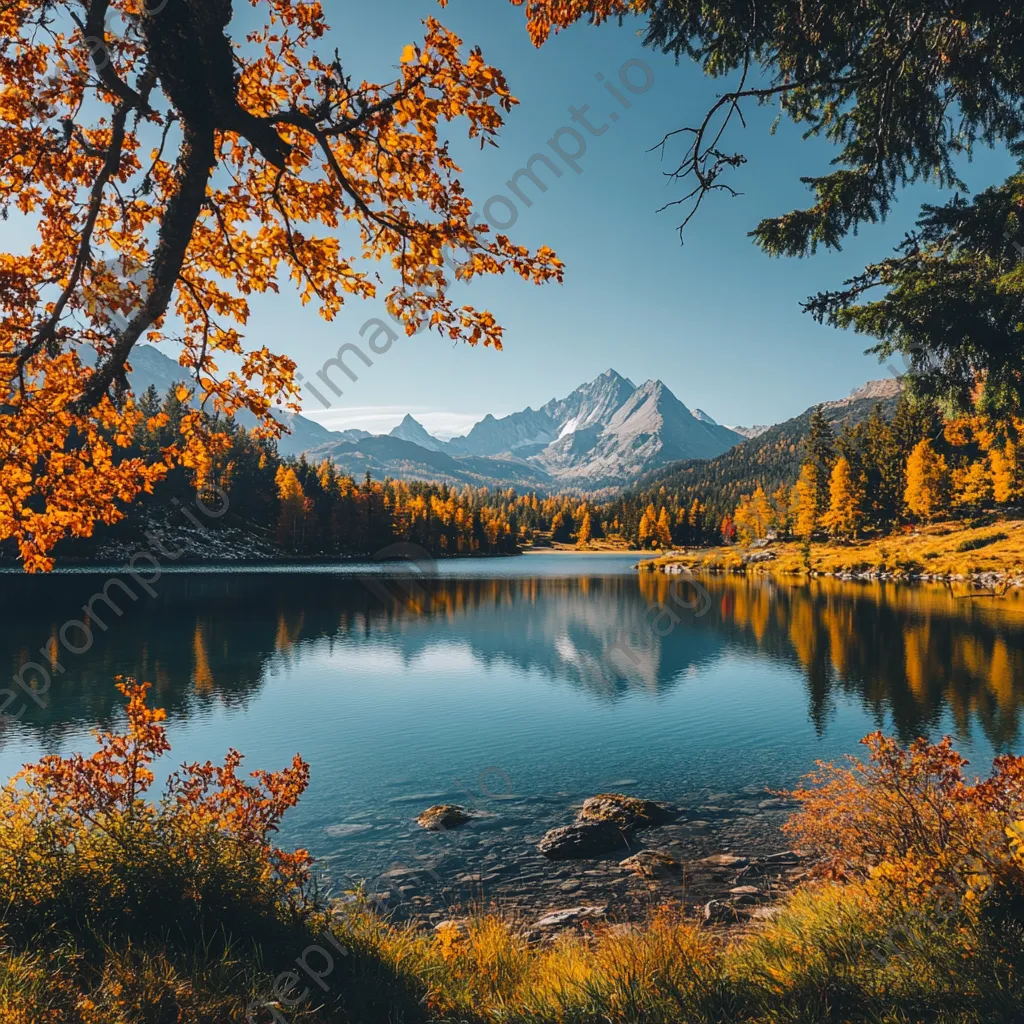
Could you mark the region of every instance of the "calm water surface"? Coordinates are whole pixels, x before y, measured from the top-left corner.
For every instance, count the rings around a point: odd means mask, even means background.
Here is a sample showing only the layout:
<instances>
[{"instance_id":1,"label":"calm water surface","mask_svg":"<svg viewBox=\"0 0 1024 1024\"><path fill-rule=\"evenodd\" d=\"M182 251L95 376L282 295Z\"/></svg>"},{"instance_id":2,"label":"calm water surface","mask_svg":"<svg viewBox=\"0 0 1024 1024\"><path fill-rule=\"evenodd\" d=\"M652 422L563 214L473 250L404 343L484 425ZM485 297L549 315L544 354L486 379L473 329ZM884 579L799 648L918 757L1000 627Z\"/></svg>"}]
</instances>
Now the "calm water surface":
<instances>
[{"instance_id":1,"label":"calm water surface","mask_svg":"<svg viewBox=\"0 0 1024 1024\"><path fill-rule=\"evenodd\" d=\"M283 842L308 846L338 882L380 873L399 851L422 859L426 838L410 821L423 807L442 800L472 805L489 816L491 861L497 840L527 848L548 826L571 821L573 803L609 788L688 804L719 794L789 786L818 759L855 751L862 735L878 727L905 737L951 733L980 773L996 751L1024 753L1024 597L994 598L967 590L821 581L784 583L729 577L705 580L706 596L669 578L633 572L636 556L539 554L518 558L444 562L430 581L361 568L165 574L135 605L110 591L125 613L119 618L95 607L108 626L84 655L60 654L64 672L18 722L0 725L0 776L45 753L89 749L89 729L121 721L111 677L122 672L153 681L156 700L168 709L173 762L218 759L229 746L245 752L249 768L281 768L298 751L312 764L311 789L286 821ZM12 673L44 649L109 577L79 571L42 578L0 574L2 648ZM470 864L481 834L456 839Z\"/></svg>"}]
</instances>

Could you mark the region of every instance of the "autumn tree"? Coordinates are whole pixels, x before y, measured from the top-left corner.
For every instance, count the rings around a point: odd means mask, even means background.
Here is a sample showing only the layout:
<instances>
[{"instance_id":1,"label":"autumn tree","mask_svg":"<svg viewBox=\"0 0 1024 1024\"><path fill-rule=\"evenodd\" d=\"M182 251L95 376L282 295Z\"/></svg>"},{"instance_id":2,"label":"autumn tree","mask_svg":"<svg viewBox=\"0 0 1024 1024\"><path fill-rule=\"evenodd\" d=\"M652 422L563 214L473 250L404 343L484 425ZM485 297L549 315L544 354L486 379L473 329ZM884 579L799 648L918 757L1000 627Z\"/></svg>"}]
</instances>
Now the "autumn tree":
<instances>
[{"instance_id":1,"label":"autumn tree","mask_svg":"<svg viewBox=\"0 0 1024 1024\"><path fill-rule=\"evenodd\" d=\"M865 497L865 492L862 477L854 471L846 457L840 457L836 461L831 474L829 486L830 492L830 505L822 520L822 525L835 536L847 539L856 537L864 518L863 508Z\"/></svg>"},{"instance_id":2,"label":"autumn tree","mask_svg":"<svg viewBox=\"0 0 1024 1024\"><path fill-rule=\"evenodd\" d=\"M989 453L992 472L993 496L996 502L1002 504L1016 503L1024 497L1024 452L1016 441L1007 439L1001 447L993 447Z\"/></svg>"},{"instance_id":3,"label":"autumn tree","mask_svg":"<svg viewBox=\"0 0 1024 1024\"><path fill-rule=\"evenodd\" d=\"M765 538L775 515L774 511L762 486L758 485L752 495L744 495L735 510L733 516L737 534L742 541L749 543L754 540Z\"/></svg>"},{"instance_id":4,"label":"autumn tree","mask_svg":"<svg viewBox=\"0 0 1024 1024\"><path fill-rule=\"evenodd\" d=\"M657 519L655 533L658 545L663 548L670 548L672 544L671 519L668 511L666 507L662 506Z\"/></svg>"},{"instance_id":5,"label":"autumn tree","mask_svg":"<svg viewBox=\"0 0 1024 1024\"><path fill-rule=\"evenodd\" d=\"M580 526L577 533L577 546L582 549L588 547L592 533L591 516L589 510L584 509L583 515Z\"/></svg>"},{"instance_id":6,"label":"autumn tree","mask_svg":"<svg viewBox=\"0 0 1024 1024\"><path fill-rule=\"evenodd\" d=\"M947 465L943 456L937 453L928 439L922 439L914 448L907 462L905 501L907 509L914 516L926 520L932 519L943 510L947 502L949 481Z\"/></svg>"},{"instance_id":7,"label":"autumn tree","mask_svg":"<svg viewBox=\"0 0 1024 1024\"><path fill-rule=\"evenodd\" d=\"M225 439L210 427L210 414L253 413L266 437L282 431L271 410L298 409L294 362L244 338L252 296L290 285L330 321L348 298L383 295L388 309L410 335L426 326L450 338L500 347L502 330L489 313L452 301L452 281L508 271L537 282L561 277L561 264L547 247L532 253L486 226L465 194L448 144L453 122L462 121L470 138L492 143L515 101L501 73L430 17L421 44L405 46L393 80L380 83L352 79L334 48L316 51L328 29L320 3L266 0L244 34L236 32L232 0L11 0L0 5L0 214L32 242L0 255L0 539L15 538L27 569L48 569L54 543L123 516L125 505L179 464L201 481ZM161 341L191 375L178 434L157 458L125 454L144 412L127 383L134 348L141 340ZM461 253L454 273L443 265L445 248Z\"/></svg>"},{"instance_id":8,"label":"autumn tree","mask_svg":"<svg viewBox=\"0 0 1024 1024\"><path fill-rule=\"evenodd\" d=\"M805 463L801 469L800 475L792 490L790 511L793 530L796 536L806 540L811 538L819 522L817 498L818 489L817 470L813 464Z\"/></svg>"},{"instance_id":9,"label":"autumn tree","mask_svg":"<svg viewBox=\"0 0 1024 1024\"><path fill-rule=\"evenodd\" d=\"M279 514L277 534L280 543L295 550L299 547L302 539L305 514L305 497L303 489L294 469L282 465L278 468L275 480L279 502Z\"/></svg>"}]
</instances>

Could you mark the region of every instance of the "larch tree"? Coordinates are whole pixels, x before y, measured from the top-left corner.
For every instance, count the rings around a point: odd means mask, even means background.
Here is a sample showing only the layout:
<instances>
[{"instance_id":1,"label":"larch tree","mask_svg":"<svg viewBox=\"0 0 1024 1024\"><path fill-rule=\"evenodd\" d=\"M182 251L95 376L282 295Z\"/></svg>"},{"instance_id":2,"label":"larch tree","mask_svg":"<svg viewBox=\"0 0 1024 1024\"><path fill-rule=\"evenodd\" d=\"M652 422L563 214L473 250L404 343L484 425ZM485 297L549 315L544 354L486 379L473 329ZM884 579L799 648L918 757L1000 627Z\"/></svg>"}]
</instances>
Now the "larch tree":
<instances>
[{"instance_id":1,"label":"larch tree","mask_svg":"<svg viewBox=\"0 0 1024 1024\"><path fill-rule=\"evenodd\" d=\"M810 540L819 523L818 503L817 498L818 491L817 468L811 463L804 463L797 481L792 490L790 511L794 534L801 539Z\"/></svg>"},{"instance_id":2,"label":"larch tree","mask_svg":"<svg viewBox=\"0 0 1024 1024\"><path fill-rule=\"evenodd\" d=\"M656 524L656 535L659 546L663 548L670 548L672 544L671 519L667 508L662 505Z\"/></svg>"},{"instance_id":3,"label":"larch tree","mask_svg":"<svg viewBox=\"0 0 1024 1024\"><path fill-rule=\"evenodd\" d=\"M853 539L860 529L864 519L865 488L862 477L855 471L846 457L840 457L836 461L831 473L829 485L830 495L830 505L822 520L822 525L834 536L846 539Z\"/></svg>"},{"instance_id":4,"label":"larch tree","mask_svg":"<svg viewBox=\"0 0 1024 1024\"><path fill-rule=\"evenodd\" d=\"M929 439L922 439L914 448L907 461L904 501L909 513L925 521L935 518L945 508L949 494L949 476L945 458L936 452Z\"/></svg>"},{"instance_id":5,"label":"larch tree","mask_svg":"<svg viewBox=\"0 0 1024 1024\"><path fill-rule=\"evenodd\" d=\"M1001 448L993 447L989 453L992 471L993 495L996 502L1000 504L1018 503L1024 496L1024 453L1018 443L1007 439Z\"/></svg>"},{"instance_id":6,"label":"larch tree","mask_svg":"<svg viewBox=\"0 0 1024 1024\"><path fill-rule=\"evenodd\" d=\"M431 17L420 44L406 46L390 82L353 80L334 48L323 45L329 27L317 0L251 0L256 16L231 0L33 0L6 0L0 4L0 215L26 244L0 254L0 539L14 538L27 570L50 568L52 547L63 537L89 535L97 522L115 522L135 495L148 490L174 465L184 465L201 480L224 439L208 427L208 413L253 412L267 437L282 430L270 411L298 410L294 361L244 339L252 295L291 287L330 321L347 299L379 295L411 335L425 325L452 339L500 347L502 332L491 313L455 303L449 293L453 280L509 271L536 282L561 278L561 265L549 248L531 252L485 225L466 196L447 139L460 126L482 145L493 141L515 101L502 74ZM173 443L156 460L122 457L143 412L128 383L133 349L141 340L161 341L192 379L181 398L190 401ZM443 264L444 249L460 253L454 275Z\"/></svg>"},{"instance_id":7,"label":"larch tree","mask_svg":"<svg viewBox=\"0 0 1024 1024\"><path fill-rule=\"evenodd\" d=\"M577 532L577 546L580 548L587 548L591 539L592 531L592 526L590 512L585 507L580 526Z\"/></svg>"}]
</instances>

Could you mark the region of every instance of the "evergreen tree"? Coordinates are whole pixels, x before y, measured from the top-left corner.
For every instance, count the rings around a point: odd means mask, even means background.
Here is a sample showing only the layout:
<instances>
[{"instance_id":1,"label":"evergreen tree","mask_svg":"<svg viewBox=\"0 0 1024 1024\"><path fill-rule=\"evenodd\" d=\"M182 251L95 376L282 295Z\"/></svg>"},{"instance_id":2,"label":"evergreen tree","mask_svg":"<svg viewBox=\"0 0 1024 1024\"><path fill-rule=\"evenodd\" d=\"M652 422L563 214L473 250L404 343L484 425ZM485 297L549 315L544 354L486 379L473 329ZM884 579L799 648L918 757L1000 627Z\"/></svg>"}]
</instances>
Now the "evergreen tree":
<instances>
[{"instance_id":1,"label":"evergreen tree","mask_svg":"<svg viewBox=\"0 0 1024 1024\"><path fill-rule=\"evenodd\" d=\"M810 421L810 430L805 445L805 461L814 467L816 513L819 518L827 511L830 502L829 483L831 471L835 458L835 441L831 425L823 411L823 407L820 405L815 408Z\"/></svg>"}]
</instances>

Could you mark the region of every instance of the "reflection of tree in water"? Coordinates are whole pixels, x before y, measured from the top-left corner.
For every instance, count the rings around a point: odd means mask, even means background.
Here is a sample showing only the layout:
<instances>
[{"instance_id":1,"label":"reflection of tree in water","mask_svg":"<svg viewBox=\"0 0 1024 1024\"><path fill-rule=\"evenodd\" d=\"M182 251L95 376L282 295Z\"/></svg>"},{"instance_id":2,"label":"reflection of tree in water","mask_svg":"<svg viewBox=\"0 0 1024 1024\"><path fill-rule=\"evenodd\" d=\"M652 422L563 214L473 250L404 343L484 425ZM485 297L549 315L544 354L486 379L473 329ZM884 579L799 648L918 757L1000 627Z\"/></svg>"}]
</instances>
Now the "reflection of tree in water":
<instances>
[{"instance_id":1,"label":"reflection of tree in water","mask_svg":"<svg viewBox=\"0 0 1024 1024\"><path fill-rule=\"evenodd\" d=\"M1020 711L1024 696L1024 595L998 600L965 587L932 587L885 584L848 584L830 580L787 582L741 577L724 577L706 581L713 598L711 618L713 626L741 635L773 658L799 663L807 679L810 717L820 732L826 726L835 690L859 699L882 726L888 713L898 734L905 740L940 728L944 711L950 711L957 733L966 738L975 720L996 749L1007 750L1020 738Z\"/></svg>"},{"instance_id":2,"label":"reflection of tree in water","mask_svg":"<svg viewBox=\"0 0 1024 1024\"><path fill-rule=\"evenodd\" d=\"M686 680L717 660L731 644L799 668L807 680L809 715L819 732L825 731L838 692L858 699L882 725L888 713L902 738L936 731L947 707L961 736L977 721L996 749L1006 749L1018 739L1020 707L1024 696L1024 598L973 600L966 590L721 577L708 580L695 617L672 597L693 601L694 593L662 574L573 578L379 579L369 587L357 577L324 574L250 573L205 575L167 574L156 583L157 596L132 603L113 590L124 616L105 615L109 630L94 629L93 648L81 655L56 652L66 671L55 676L42 710L31 704L20 724L54 738L83 722L108 724L119 703L110 679L120 673L153 681L155 698L174 717L187 717L211 705L243 705L269 674L294 662L315 642L384 642L409 663L440 640L465 646L485 666L505 663L613 702L634 691L655 695ZM82 616L82 606L103 587L103 576L67 575L58 577L5 577L1 631L12 673L26 661L47 662L38 649L54 650L61 624ZM650 627L658 606L672 609L677 622L661 637Z\"/></svg>"}]
</instances>

